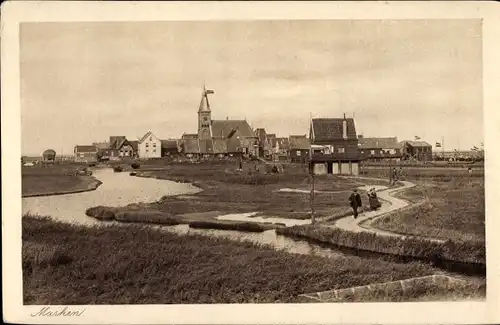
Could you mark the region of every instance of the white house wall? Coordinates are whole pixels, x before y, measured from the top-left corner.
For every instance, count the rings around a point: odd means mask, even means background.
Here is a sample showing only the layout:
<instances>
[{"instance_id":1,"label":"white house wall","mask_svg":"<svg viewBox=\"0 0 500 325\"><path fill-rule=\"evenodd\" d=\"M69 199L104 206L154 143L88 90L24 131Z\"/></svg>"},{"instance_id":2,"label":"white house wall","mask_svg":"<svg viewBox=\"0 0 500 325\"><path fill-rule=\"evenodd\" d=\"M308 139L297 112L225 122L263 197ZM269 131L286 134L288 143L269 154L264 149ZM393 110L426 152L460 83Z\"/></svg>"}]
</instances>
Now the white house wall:
<instances>
[{"instance_id":1,"label":"white house wall","mask_svg":"<svg viewBox=\"0 0 500 325\"><path fill-rule=\"evenodd\" d=\"M139 158L144 159L157 158L161 158L161 140L156 137L155 135L151 133L151 134L144 139L142 143L141 141L138 146L139 150Z\"/></svg>"}]
</instances>

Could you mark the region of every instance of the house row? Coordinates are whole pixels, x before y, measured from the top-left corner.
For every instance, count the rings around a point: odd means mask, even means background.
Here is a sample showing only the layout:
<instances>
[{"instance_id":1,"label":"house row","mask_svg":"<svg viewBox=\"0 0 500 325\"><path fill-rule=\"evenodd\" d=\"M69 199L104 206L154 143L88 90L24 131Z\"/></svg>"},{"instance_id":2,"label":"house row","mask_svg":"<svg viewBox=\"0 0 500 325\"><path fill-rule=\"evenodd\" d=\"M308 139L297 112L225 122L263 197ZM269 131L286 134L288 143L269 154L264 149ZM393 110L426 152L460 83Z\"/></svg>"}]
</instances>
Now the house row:
<instances>
[{"instance_id":1,"label":"house row","mask_svg":"<svg viewBox=\"0 0 500 325\"><path fill-rule=\"evenodd\" d=\"M180 153L179 146L179 141L174 139L168 140L164 140L160 139L149 130L145 135L137 140L129 140L124 136L110 136L109 141L103 142L97 142L90 145L77 145L74 149L74 158L75 162L84 162L88 163L100 160L143 159L159 158Z\"/></svg>"}]
</instances>

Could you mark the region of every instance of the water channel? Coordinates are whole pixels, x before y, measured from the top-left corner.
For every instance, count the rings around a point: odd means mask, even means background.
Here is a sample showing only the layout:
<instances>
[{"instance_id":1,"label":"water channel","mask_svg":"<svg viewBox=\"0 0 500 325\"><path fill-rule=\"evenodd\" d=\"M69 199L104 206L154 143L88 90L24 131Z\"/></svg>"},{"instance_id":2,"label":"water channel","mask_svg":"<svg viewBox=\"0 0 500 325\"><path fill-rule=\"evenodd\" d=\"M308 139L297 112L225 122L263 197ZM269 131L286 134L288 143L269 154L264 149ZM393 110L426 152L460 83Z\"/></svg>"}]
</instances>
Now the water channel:
<instances>
[{"instance_id":1,"label":"water channel","mask_svg":"<svg viewBox=\"0 0 500 325\"><path fill-rule=\"evenodd\" d=\"M86 208L97 206L123 206L133 203L145 203L157 201L164 196L173 195L191 195L197 193L201 190L189 184L151 178L133 177L124 172L117 173L110 169L94 169L92 175L103 183L96 190L73 194L22 198L23 214L29 213L44 216L49 216L56 220L66 222L87 225L103 224L102 222L85 215ZM154 228L182 235L197 234L216 237L224 237L234 240L250 241L254 243L270 245L278 250L284 250L289 253L313 255L334 258L344 255L339 251L278 235L274 230L270 230L258 233L223 230L199 229L194 229L185 224L175 226L154 226ZM223 220L282 223L288 226L309 223L309 220L299 220L279 218L270 218L254 217L255 212L247 214L232 214L222 215L216 218ZM118 222L112 222L118 226L124 225Z\"/></svg>"}]
</instances>

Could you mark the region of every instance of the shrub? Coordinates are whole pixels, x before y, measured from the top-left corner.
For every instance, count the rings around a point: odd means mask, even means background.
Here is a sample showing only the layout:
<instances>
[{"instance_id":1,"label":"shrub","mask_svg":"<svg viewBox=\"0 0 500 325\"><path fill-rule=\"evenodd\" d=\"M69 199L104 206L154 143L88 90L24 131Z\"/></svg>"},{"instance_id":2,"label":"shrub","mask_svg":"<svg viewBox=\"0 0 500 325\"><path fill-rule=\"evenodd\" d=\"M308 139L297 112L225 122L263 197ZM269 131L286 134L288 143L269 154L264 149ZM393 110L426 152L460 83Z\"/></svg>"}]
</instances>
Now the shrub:
<instances>
[{"instance_id":1,"label":"shrub","mask_svg":"<svg viewBox=\"0 0 500 325\"><path fill-rule=\"evenodd\" d=\"M140 168L140 164L136 162L135 162L131 164L131 167L134 169L139 169Z\"/></svg>"},{"instance_id":2,"label":"shrub","mask_svg":"<svg viewBox=\"0 0 500 325\"><path fill-rule=\"evenodd\" d=\"M122 172L123 170L124 169L120 166L116 166L113 168L114 172Z\"/></svg>"}]
</instances>

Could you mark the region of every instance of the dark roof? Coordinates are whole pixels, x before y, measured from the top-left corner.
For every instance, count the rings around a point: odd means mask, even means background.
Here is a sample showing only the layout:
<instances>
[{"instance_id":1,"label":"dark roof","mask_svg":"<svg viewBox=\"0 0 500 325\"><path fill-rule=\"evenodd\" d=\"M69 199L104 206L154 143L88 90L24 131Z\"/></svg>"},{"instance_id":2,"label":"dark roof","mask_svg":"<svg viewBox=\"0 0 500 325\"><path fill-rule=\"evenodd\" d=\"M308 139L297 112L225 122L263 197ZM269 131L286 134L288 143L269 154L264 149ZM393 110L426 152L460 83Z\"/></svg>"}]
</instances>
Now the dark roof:
<instances>
[{"instance_id":1,"label":"dark roof","mask_svg":"<svg viewBox=\"0 0 500 325\"><path fill-rule=\"evenodd\" d=\"M413 147L433 147L430 144L424 141L403 141L399 144L403 145L408 144Z\"/></svg>"},{"instance_id":2,"label":"dark roof","mask_svg":"<svg viewBox=\"0 0 500 325\"><path fill-rule=\"evenodd\" d=\"M275 147L276 145L277 139L276 134L267 134L266 137L267 141L269 141L272 147Z\"/></svg>"},{"instance_id":3,"label":"dark roof","mask_svg":"<svg viewBox=\"0 0 500 325\"><path fill-rule=\"evenodd\" d=\"M288 138L284 138L280 137L281 138L276 138L276 141L279 146L280 149L289 149L289 140Z\"/></svg>"},{"instance_id":4,"label":"dark roof","mask_svg":"<svg viewBox=\"0 0 500 325\"><path fill-rule=\"evenodd\" d=\"M130 144L134 151L138 151L139 141L137 140L132 140L134 141L129 141Z\"/></svg>"},{"instance_id":5,"label":"dark roof","mask_svg":"<svg viewBox=\"0 0 500 325\"><path fill-rule=\"evenodd\" d=\"M314 138L314 142L330 141L335 140L343 139L343 125L344 119L347 123L347 138L350 139L357 138L354 120L353 118L318 118L312 120L312 129Z\"/></svg>"},{"instance_id":6,"label":"dark roof","mask_svg":"<svg viewBox=\"0 0 500 325\"><path fill-rule=\"evenodd\" d=\"M120 147L118 145L127 137L123 136L110 136L110 140L109 143L110 147L116 149Z\"/></svg>"},{"instance_id":7,"label":"dark roof","mask_svg":"<svg viewBox=\"0 0 500 325\"><path fill-rule=\"evenodd\" d=\"M178 141L176 140L161 140L161 147L165 149L177 149L178 147Z\"/></svg>"},{"instance_id":8,"label":"dark roof","mask_svg":"<svg viewBox=\"0 0 500 325\"><path fill-rule=\"evenodd\" d=\"M365 137L358 139L359 143L359 147L365 149L396 149L400 148L400 144L398 142L396 137L374 138L376 137L370 138L363 138Z\"/></svg>"},{"instance_id":9,"label":"dark roof","mask_svg":"<svg viewBox=\"0 0 500 325\"><path fill-rule=\"evenodd\" d=\"M263 128L257 128L255 131L255 136L257 136L258 137L260 142L265 142L267 138L265 129Z\"/></svg>"},{"instance_id":10,"label":"dark roof","mask_svg":"<svg viewBox=\"0 0 500 325\"><path fill-rule=\"evenodd\" d=\"M79 153L94 153L98 151L97 147L93 145L79 145L75 146L75 151Z\"/></svg>"},{"instance_id":11,"label":"dark roof","mask_svg":"<svg viewBox=\"0 0 500 325\"><path fill-rule=\"evenodd\" d=\"M290 149L309 149L310 147L310 142L308 138L304 135L305 136L296 136L292 135L289 139L289 143Z\"/></svg>"},{"instance_id":12,"label":"dark roof","mask_svg":"<svg viewBox=\"0 0 500 325\"><path fill-rule=\"evenodd\" d=\"M235 130L235 136L250 137L256 137L252 129L246 120L213 120L211 128L212 128L212 137L217 138L227 138L230 133Z\"/></svg>"}]
</instances>

